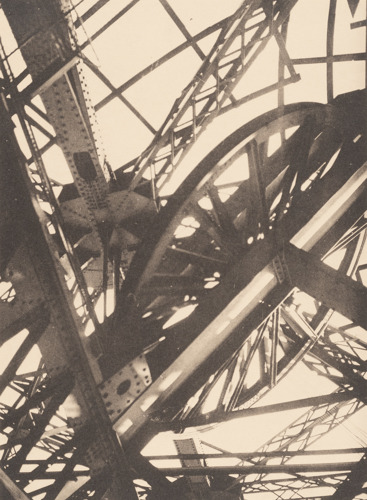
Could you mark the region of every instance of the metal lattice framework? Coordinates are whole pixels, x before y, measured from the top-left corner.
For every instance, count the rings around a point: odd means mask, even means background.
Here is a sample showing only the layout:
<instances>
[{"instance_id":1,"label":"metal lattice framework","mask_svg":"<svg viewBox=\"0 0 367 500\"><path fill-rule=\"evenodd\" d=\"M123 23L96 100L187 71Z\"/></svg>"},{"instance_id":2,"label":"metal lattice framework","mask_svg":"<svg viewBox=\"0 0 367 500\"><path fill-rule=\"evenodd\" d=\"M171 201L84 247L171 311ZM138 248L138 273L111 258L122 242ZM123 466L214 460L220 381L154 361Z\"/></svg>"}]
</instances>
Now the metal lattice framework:
<instances>
[{"instance_id":1,"label":"metal lattice framework","mask_svg":"<svg viewBox=\"0 0 367 500\"><path fill-rule=\"evenodd\" d=\"M366 41L340 50L342 37L366 31L366 1L331 0L322 7L326 13L325 50L304 56L295 50L293 23L306 4L303 0L243 0L215 22L193 32L177 1L153 0L149 5L179 41L121 82L102 59L97 65L90 49L141 15L143 0L120 3L109 0L81 1L1 0L1 22L6 36L1 40L0 163L0 278L0 354L3 364L0 379L0 495L6 499L59 500L231 498L306 498L363 499L366 494L366 429L346 446L323 446L324 439L363 416L366 396L366 239L366 91L353 83L339 92L338 63L357 64L366 87ZM299 416L253 450L228 451L207 440L178 435L242 422L245 428L253 416L281 415L297 410ZM125 144L132 140L128 126L138 123L145 140L136 139L138 154L127 159L118 142L119 164L104 152L98 127L113 104L125 114ZM192 73L182 75L177 97L152 116L152 102L144 101L145 83L182 56L189 57ZM289 379L295 384L297 368L307 377L316 376L324 389L305 396L300 386L297 396L266 401ZM195 153L225 116L234 117L242 109L241 123L231 135L219 131L221 142L198 162ZM321 103L291 92L307 83L307 68L324 68ZM142 454L142 450L157 434L174 430L176 453ZM273 80L266 75L266 61L277 60ZM341 20L343 12L352 18L348 25ZM258 112L267 98L272 104ZM173 72L163 82L169 87Z\"/></svg>"}]
</instances>

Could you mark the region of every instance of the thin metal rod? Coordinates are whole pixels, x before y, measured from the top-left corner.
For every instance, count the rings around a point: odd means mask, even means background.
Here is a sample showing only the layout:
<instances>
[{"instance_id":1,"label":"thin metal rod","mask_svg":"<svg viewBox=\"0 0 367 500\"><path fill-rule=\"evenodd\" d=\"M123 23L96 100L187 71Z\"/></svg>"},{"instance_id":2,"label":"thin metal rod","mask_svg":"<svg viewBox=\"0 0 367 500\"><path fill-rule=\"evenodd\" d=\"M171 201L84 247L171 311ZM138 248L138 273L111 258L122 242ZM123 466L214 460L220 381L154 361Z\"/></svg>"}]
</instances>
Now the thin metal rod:
<instances>
[{"instance_id":1,"label":"thin metal rod","mask_svg":"<svg viewBox=\"0 0 367 500\"><path fill-rule=\"evenodd\" d=\"M287 450L267 451L243 452L237 453L224 451L220 453L199 453L185 454L184 459L208 459L231 458L233 457L245 460L249 458L264 457L273 458L286 456L291 457L319 456L336 455L341 455L344 461L344 455L349 454L365 454L365 448L346 448L344 449L330 449L293 451ZM155 455L145 456L149 460L176 460L180 457L176 454L168 454L166 455ZM32 463L30 460L25 463Z\"/></svg>"},{"instance_id":2,"label":"thin metal rod","mask_svg":"<svg viewBox=\"0 0 367 500\"><path fill-rule=\"evenodd\" d=\"M342 463L303 464L272 465L232 466L203 467L171 468L163 468L159 470L168 476L179 476L183 475L194 476L208 475L217 473L236 474L295 474L313 472L351 471L356 464L356 462L346 462Z\"/></svg>"}]
</instances>

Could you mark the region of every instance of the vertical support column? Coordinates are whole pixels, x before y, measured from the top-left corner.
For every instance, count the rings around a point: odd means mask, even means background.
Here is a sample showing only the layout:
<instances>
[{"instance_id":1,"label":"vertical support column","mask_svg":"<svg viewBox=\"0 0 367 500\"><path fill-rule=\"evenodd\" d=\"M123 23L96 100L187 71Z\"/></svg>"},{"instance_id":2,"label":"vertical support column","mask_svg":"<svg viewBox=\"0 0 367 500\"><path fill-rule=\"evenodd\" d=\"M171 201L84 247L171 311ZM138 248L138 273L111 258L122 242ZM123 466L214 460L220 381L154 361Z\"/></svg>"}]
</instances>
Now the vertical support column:
<instances>
[{"instance_id":1,"label":"vertical support column","mask_svg":"<svg viewBox=\"0 0 367 500\"><path fill-rule=\"evenodd\" d=\"M333 80L333 64L334 40L335 22L336 10L336 6L337 0L330 0L327 31L327 46L326 50L327 54L327 62L326 66L327 70L327 102L331 102L334 97Z\"/></svg>"}]
</instances>

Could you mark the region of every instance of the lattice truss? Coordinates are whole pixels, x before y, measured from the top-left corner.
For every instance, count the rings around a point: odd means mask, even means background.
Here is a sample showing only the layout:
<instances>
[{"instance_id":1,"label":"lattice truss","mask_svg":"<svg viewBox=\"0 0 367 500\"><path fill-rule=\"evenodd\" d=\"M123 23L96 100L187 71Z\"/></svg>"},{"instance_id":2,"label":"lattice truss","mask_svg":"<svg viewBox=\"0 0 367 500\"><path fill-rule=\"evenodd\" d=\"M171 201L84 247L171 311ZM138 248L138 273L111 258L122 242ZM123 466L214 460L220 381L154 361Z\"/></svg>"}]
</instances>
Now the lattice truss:
<instances>
[{"instance_id":1,"label":"lattice truss","mask_svg":"<svg viewBox=\"0 0 367 500\"><path fill-rule=\"evenodd\" d=\"M366 217L366 0L235 0L214 6L203 0L186 4L172 0L49 0L1 0L0 201L0 362L0 498L28 500L143 499L362 499L367 498L366 372L367 226ZM255 439L248 447L239 434L237 446L221 446L219 436L239 433L239 427Z\"/></svg>"}]
</instances>

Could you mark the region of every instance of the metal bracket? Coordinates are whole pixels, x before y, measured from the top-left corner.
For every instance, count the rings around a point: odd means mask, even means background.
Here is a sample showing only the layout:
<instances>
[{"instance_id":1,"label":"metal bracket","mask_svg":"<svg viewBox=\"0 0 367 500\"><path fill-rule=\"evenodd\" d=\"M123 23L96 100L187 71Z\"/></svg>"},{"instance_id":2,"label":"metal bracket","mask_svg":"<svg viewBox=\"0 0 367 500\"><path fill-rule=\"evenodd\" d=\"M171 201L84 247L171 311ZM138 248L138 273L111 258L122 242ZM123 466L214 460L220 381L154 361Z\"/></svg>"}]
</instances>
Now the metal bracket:
<instances>
[{"instance_id":1,"label":"metal bracket","mask_svg":"<svg viewBox=\"0 0 367 500\"><path fill-rule=\"evenodd\" d=\"M118 372L111 377L100 384L99 388L110 418L113 423L123 412L127 408L139 397L152 382L149 366L144 355L142 353Z\"/></svg>"}]
</instances>

